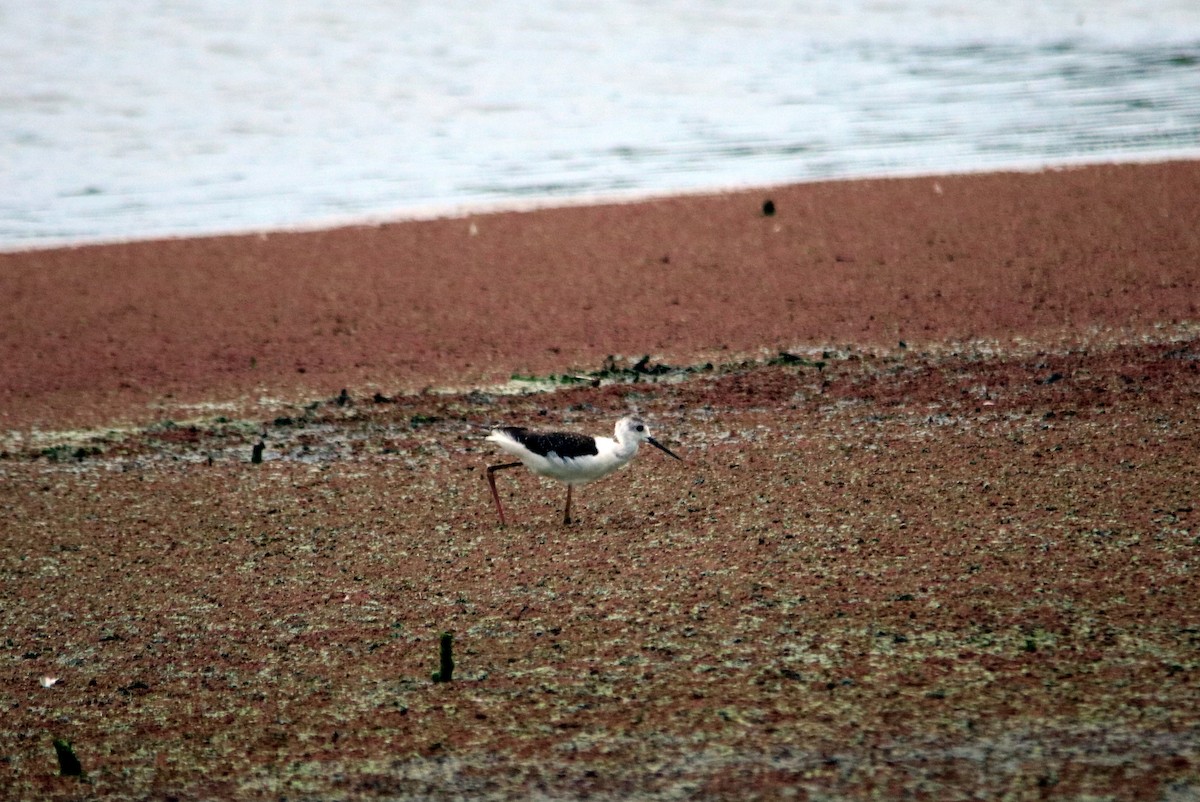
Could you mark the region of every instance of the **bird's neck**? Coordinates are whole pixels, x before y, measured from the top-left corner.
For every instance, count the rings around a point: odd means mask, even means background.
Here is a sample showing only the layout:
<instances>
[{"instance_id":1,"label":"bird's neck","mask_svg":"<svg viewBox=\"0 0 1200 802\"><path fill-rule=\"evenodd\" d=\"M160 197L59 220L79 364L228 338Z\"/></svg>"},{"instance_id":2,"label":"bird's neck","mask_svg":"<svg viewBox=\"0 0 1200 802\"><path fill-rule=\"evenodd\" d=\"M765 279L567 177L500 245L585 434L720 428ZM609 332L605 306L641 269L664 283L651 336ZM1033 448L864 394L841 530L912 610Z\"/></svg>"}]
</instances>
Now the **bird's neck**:
<instances>
[{"instance_id":1,"label":"bird's neck","mask_svg":"<svg viewBox=\"0 0 1200 802\"><path fill-rule=\"evenodd\" d=\"M612 453L619 459L623 461L627 461L633 457L637 452L639 447L639 442L635 440L629 440L613 439Z\"/></svg>"}]
</instances>

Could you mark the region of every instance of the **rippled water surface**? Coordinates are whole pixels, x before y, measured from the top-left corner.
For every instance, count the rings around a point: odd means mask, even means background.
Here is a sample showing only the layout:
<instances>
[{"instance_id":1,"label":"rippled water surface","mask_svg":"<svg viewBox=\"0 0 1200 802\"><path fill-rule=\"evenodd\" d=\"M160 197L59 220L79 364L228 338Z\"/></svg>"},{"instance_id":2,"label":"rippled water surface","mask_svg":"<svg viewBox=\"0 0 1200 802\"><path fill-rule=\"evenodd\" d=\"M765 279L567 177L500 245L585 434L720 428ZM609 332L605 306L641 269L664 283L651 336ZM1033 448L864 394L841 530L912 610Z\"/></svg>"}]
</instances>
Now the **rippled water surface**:
<instances>
[{"instance_id":1,"label":"rippled water surface","mask_svg":"<svg viewBox=\"0 0 1200 802\"><path fill-rule=\"evenodd\" d=\"M956 171L1200 155L1200 1L1062 2L896 0L892 2L698 2L634 0L489 4L392 0L283 0L241 3L224 0L0 0L0 248L307 225L358 219L421 215L462 207L777 183L834 177Z\"/></svg>"}]
</instances>

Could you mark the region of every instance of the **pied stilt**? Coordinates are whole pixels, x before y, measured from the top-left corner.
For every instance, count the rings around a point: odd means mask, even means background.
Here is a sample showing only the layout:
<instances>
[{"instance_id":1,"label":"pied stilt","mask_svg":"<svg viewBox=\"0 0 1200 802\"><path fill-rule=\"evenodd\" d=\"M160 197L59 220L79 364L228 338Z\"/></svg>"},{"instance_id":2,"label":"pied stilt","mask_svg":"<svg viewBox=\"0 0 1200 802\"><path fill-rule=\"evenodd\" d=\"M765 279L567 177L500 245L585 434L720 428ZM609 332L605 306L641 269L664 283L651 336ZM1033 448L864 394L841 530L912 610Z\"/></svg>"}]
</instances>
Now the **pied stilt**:
<instances>
[{"instance_id":1,"label":"pied stilt","mask_svg":"<svg viewBox=\"0 0 1200 802\"><path fill-rule=\"evenodd\" d=\"M614 437L594 437L568 432L540 432L521 427L496 428L486 439L495 443L507 454L517 457L520 461L493 465L487 467L487 478L502 525L506 523L495 481L495 471L524 465L536 474L565 483L568 489L563 524L570 524L572 487L589 483L612 473L633 459L643 441L649 443L677 460L682 459L653 438L647 425L639 417L627 416L616 422Z\"/></svg>"}]
</instances>

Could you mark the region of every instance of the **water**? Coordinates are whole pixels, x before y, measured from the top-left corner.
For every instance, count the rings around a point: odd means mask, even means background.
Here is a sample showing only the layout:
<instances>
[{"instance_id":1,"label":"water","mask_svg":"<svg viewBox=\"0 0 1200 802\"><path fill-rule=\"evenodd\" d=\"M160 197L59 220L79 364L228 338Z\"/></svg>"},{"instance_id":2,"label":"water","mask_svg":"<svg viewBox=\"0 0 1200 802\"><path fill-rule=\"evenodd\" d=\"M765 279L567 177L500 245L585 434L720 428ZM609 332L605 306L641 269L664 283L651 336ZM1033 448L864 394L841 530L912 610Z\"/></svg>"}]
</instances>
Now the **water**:
<instances>
[{"instance_id":1,"label":"water","mask_svg":"<svg viewBox=\"0 0 1200 802\"><path fill-rule=\"evenodd\" d=\"M1039 2L1016 0L860 0L856 2L625 0L547 0L538 4L402 0L257 0L0 0L0 248L316 225L339 221L419 216L463 208L783 183L824 178L966 171L1098 161L1200 156L1200 3L1190 0Z\"/></svg>"}]
</instances>

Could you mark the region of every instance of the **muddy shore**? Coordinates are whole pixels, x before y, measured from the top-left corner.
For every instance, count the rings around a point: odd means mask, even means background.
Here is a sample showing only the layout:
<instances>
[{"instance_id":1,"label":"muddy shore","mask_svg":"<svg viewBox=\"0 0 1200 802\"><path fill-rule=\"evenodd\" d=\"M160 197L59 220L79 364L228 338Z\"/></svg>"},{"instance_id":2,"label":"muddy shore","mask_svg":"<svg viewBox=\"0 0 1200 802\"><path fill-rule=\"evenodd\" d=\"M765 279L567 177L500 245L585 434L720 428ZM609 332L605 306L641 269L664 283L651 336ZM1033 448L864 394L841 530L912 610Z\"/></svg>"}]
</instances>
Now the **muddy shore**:
<instances>
[{"instance_id":1,"label":"muddy shore","mask_svg":"<svg viewBox=\"0 0 1200 802\"><path fill-rule=\"evenodd\" d=\"M597 369L609 354L689 365L793 348L1053 337L1104 328L1145 327L1196 320L1200 161L1053 171L807 184L730 194L298 233L277 233L0 254L0 292L8 311L0 324L0 429L176 418L174 406L263 396L320 396L346 388L389 393L452 385L467 388L507 380L510 376Z\"/></svg>"},{"instance_id":2,"label":"muddy shore","mask_svg":"<svg viewBox=\"0 0 1200 802\"><path fill-rule=\"evenodd\" d=\"M0 289L14 311L0 326L0 504L6 509L0 570L0 787L9 798L921 799L1185 799L1200 793L1200 599L1196 499L1200 473L1200 163L1181 162L1044 172L815 184L722 195L312 232L130 244L0 255ZM500 528L481 471L497 457L480 437L495 423L533 423L601 434L626 410L637 408L684 463L652 453L576 496L577 523L561 526L562 488L510 471L500 484L513 521ZM441 632L454 632L455 679L434 684ZM70 741L86 775L62 778L53 739Z\"/></svg>"}]
</instances>

